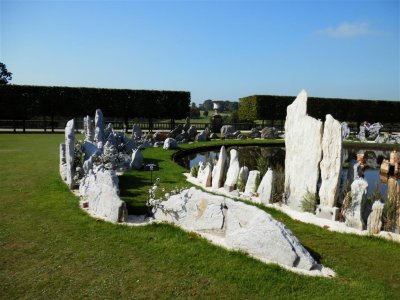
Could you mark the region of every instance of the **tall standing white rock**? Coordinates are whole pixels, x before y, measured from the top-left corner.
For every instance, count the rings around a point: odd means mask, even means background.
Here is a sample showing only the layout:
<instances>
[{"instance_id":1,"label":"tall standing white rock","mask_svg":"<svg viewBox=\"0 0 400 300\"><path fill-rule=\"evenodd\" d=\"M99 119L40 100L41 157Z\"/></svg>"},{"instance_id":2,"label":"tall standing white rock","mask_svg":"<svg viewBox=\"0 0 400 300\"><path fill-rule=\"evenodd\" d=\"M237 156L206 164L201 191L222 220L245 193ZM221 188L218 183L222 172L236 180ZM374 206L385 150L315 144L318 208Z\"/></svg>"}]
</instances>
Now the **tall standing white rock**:
<instances>
[{"instance_id":1,"label":"tall standing white rock","mask_svg":"<svg viewBox=\"0 0 400 300\"><path fill-rule=\"evenodd\" d=\"M65 143L61 143L60 146L59 151L60 149L60 175L62 179L62 180L66 181L66 147Z\"/></svg>"},{"instance_id":2,"label":"tall standing white rock","mask_svg":"<svg viewBox=\"0 0 400 300\"><path fill-rule=\"evenodd\" d=\"M130 164L130 168L134 170L139 170L142 168L143 160L143 156L140 150L138 149L132 151L132 155Z\"/></svg>"},{"instance_id":3,"label":"tall standing white rock","mask_svg":"<svg viewBox=\"0 0 400 300\"><path fill-rule=\"evenodd\" d=\"M357 178L351 185L351 207L345 211L345 223L347 226L355 228L361 230L365 229L366 225L363 219L364 212L366 200L368 185L367 181L362 178Z\"/></svg>"},{"instance_id":4,"label":"tall standing white rock","mask_svg":"<svg viewBox=\"0 0 400 300\"><path fill-rule=\"evenodd\" d=\"M367 228L369 233L372 234L377 234L380 232L382 225L382 221L381 219L384 205L385 204L378 200L376 201L375 201L372 207L372 210L368 218L367 223Z\"/></svg>"},{"instance_id":5,"label":"tall standing white rock","mask_svg":"<svg viewBox=\"0 0 400 300\"><path fill-rule=\"evenodd\" d=\"M319 209L317 209L317 216L326 218L326 214L319 215L318 212L326 212L331 210L331 214L328 215L330 219L335 219L337 214L336 204L338 195L341 175L342 165L342 125L330 115L328 113L324 126L322 142L322 149L323 157L320 164L321 176L322 181L319 192L320 202Z\"/></svg>"},{"instance_id":6,"label":"tall standing white rock","mask_svg":"<svg viewBox=\"0 0 400 300\"><path fill-rule=\"evenodd\" d=\"M104 142L105 137L104 134L104 120L102 111L99 109L96 110L95 119L95 135L94 139L96 143L100 143L103 144Z\"/></svg>"},{"instance_id":7,"label":"tall standing white rock","mask_svg":"<svg viewBox=\"0 0 400 300\"><path fill-rule=\"evenodd\" d=\"M323 158L320 164L322 183L319 192L320 202L322 206L334 207L336 204L339 189L342 164L342 129L341 124L330 115L328 114L325 121L322 142L322 148Z\"/></svg>"},{"instance_id":8,"label":"tall standing white rock","mask_svg":"<svg viewBox=\"0 0 400 300\"><path fill-rule=\"evenodd\" d=\"M224 186L227 191L231 191L234 189L237 182L240 169L239 163L238 152L236 149L231 149L230 152L230 162L228 170L226 176L226 180Z\"/></svg>"},{"instance_id":9,"label":"tall standing white rock","mask_svg":"<svg viewBox=\"0 0 400 300\"><path fill-rule=\"evenodd\" d=\"M216 189L220 188L223 184L223 180L226 166L227 156L226 150L224 146L222 146L220 150L219 157L217 163L212 172L212 188Z\"/></svg>"},{"instance_id":10,"label":"tall standing white rock","mask_svg":"<svg viewBox=\"0 0 400 300\"><path fill-rule=\"evenodd\" d=\"M212 185L212 173L213 167L211 163L207 162L205 165L205 166L201 173L201 179L200 179L202 187L211 187Z\"/></svg>"},{"instance_id":11,"label":"tall standing white rock","mask_svg":"<svg viewBox=\"0 0 400 300\"><path fill-rule=\"evenodd\" d=\"M237 184L239 192L243 192L245 188L249 174L249 170L247 166L242 166L244 167L241 167L239 172Z\"/></svg>"},{"instance_id":12,"label":"tall standing white rock","mask_svg":"<svg viewBox=\"0 0 400 300\"><path fill-rule=\"evenodd\" d=\"M253 170L249 172L249 175L246 183L245 188L244 194L251 196L257 191L258 186L260 182L260 172L257 170Z\"/></svg>"},{"instance_id":13,"label":"tall standing white rock","mask_svg":"<svg viewBox=\"0 0 400 300\"><path fill-rule=\"evenodd\" d=\"M84 122L84 129L85 141L92 142L94 141L95 130L93 122L88 114L85 118L84 116L83 124Z\"/></svg>"},{"instance_id":14,"label":"tall standing white rock","mask_svg":"<svg viewBox=\"0 0 400 300\"><path fill-rule=\"evenodd\" d=\"M261 203L266 204L272 203L272 190L273 176L273 172L271 168L268 168L267 172L266 173L263 177L257 190Z\"/></svg>"},{"instance_id":15,"label":"tall standing white rock","mask_svg":"<svg viewBox=\"0 0 400 300\"><path fill-rule=\"evenodd\" d=\"M70 189L74 188L75 184L74 179L74 172L75 174L74 165L74 158L75 136L75 132L74 119L67 121L67 123L65 129L65 148L66 170L66 182Z\"/></svg>"},{"instance_id":16,"label":"tall standing white rock","mask_svg":"<svg viewBox=\"0 0 400 300\"><path fill-rule=\"evenodd\" d=\"M307 192L316 193L318 178L319 180L319 164L321 159L322 151L321 143L323 126L322 122L307 115L307 94L303 89L292 104L287 107L287 113L285 125L285 146L286 150L285 163L285 192L288 204L292 209L301 210L301 201Z\"/></svg>"}]
</instances>

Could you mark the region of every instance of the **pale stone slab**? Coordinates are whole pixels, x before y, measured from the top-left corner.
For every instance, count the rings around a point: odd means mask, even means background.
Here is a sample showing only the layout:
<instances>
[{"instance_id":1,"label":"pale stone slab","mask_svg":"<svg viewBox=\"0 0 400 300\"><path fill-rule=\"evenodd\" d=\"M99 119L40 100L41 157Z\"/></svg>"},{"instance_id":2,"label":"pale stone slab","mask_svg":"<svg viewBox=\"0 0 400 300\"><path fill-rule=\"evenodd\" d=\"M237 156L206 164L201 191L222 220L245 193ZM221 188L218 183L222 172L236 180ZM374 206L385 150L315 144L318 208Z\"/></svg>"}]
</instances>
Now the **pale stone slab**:
<instances>
[{"instance_id":1,"label":"pale stone slab","mask_svg":"<svg viewBox=\"0 0 400 300\"><path fill-rule=\"evenodd\" d=\"M60 146L60 175L63 180L66 181L66 147L65 143L61 143Z\"/></svg>"},{"instance_id":2,"label":"pale stone slab","mask_svg":"<svg viewBox=\"0 0 400 300\"><path fill-rule=\"evenodd\" d=\"M361 230L365 229L366 225L364 219L363 221L363 217L366 201L367 191L368 185L367 181L362 178L357 178L351 185L351 206L345 213L345 223L347 226L355 228Z\"/></svg>"},{"instance_id":3,"label":"pale stone slab","mask_svg":"<svg viewBox=\"0 0 400 300\"><path fill-rule=\"evenodd\" d=\"M240 183L243 187L243 190L240 190L240 192L243 192L249 175L249 168L246 166L244 166L240 168L238 179L238 186Z\"/></svg>"},{"instance_id":4,"label":"pale stone slab","mask_svg":"<svg viewBox=\"0 0 400 300\"><path fill-rule=\"evenodd\" d=\"M260 182L260 172L257 170L253 170L249 172L249 175L246 183L245 188L244 194L249 195L253 195L256 193L258 186Z\"/></svg>"},{"instance_id":5,"label":"pale stone slab","mask_svg":"<svg viewBox=\"0 0 400 300\"><path fill-rule=\"evenodd\" d=\"M159 221L166 221L178 225L184 229L199 233L215 242L222 244L229 249L243 251L264 261L273 262L286 266L306 270L317 269L321 267L300 243L293 233L282 224L273 219L269 214L255 207L220 196L209 194L195 188L191 188L171 197L166 201L162 202L160 207L155 214L155 219Z\"/></svg>"},{"instance_id":6,"label":"pale stone slab","mask_svg":"<svg viewBox=\"0 0 400 300\"><path fill-rule=\"evenodd\" d=\"M295 210L301 210L301 201L308 191L315 195L319 176L319 165L322 154L322 132L323 126L322 122L307 115L307 94L303 89L299 94L293 103L287 107L287 113L285 125L285 146L286 150L285 163L285 192L288 205Z\"/></svg>"},{"instance_id":7,"label":"pale stone slab","mask_svg":"<svg viewBox=\"0 0 400 300\"><path fill-rule=\"evenodd\" d=\"M177 142L174 138L167 138L164 142L163 149L167 150L170 149L176 149L178 147Z\"/></svg>"},{"instance_id":8,"label":"pale stone slab","mask_svg":"<svg viewBox=\"0 0 400 300\"><path fill-rule=\"evenodd\" d=\"M140 140L142 137L143 133L141 129L138 124L134 124L132 130L132 139L135 140Z\"/></svg>"},{"instance_id":9,"label":"pale stone slab","mask_svg":"<svg viewBox=\"0 0 400 300\"><path fill-rule=\"evenodd\" d=\"M127 220L128 214L125 202L120 199L119 195L118 178L114 171L107 170L102 167L94 172L90 172L81 182L80 188L80 192L84 199L88 201L88 210L94 214L107 220L115 223L120 222L126 222Z\"/></svg>"},{"instance_id":10,"label":"pale stone slab","mask_svg":"<svg viewBox=\"0 0 400 300\"><path fill-rule=\"evenodd\" d=\"M102 111L99 109L96 110L95 119L95 135L94 140L96 143L100 143L102 144L106 141L104 141L105 137L104 128L104 120ZM101 148L103 147L98 147Z\"/></svg>"},{"instance_id":11,"label":"pale stone slab","mask_svg":"<svg viewBox=\"0 0 400 300\"><path fill-rule=\"evenodd\" d=\"M142 168L143 160L143 156L140 150L138 149L134 150L133 150L130 164L130 168L134 170L139 170Z\"/></svg>"},{"instance_id":12,"label":"pale stone slab","mask_svg":"<svg viewBox=\"0 0 400 300\"><path fill-rule=\"evenodd\" d=\"M212 173L213 167L211 163L207 162L205 165L204 170L203 168L201 179L201 183L203 187L211 187L212 185Z\"/></svg>"},{"instance_id":13,"label":"pale stone slab","mask_svg":"<svg viewBox=\"0 0 400 300\"><path fill-rule=\"evenodd\" d=\"M330 220L335 221L338 219L339 213L339 208L335 207L319 205L318 206L315 213L317 217Z\"/></svg>"},{"instance_id":14,"label":"pale stone slab","mask_svg":"<svg viewBox=\"0 0 400 300\"><path fill-rule=\"evenodd\" d=\"M376 200L378 201L375 201L372 207L372 210L368 218L367 223L367 228L369 233L372 234L377 234L381 231L382 225L382 220L381 220L384 204L380 200Z\"/></svg>"},{"instance_id":15,"label":"pale stone slab","mask_svg":"<svg viewBox=\"0 0 400 300\"><path fill-rule=\"evenodd\" d=\"M216 189L222 186L223 184L223 180L225 173L226 163L227 159L227 155L226 150L224 146L222 146L220 150L218 161L212 172L212 188Z\"/></svg>"},{"instance_id":16,"label":"pale stone slab","mask_svg":"<svg viewBox=\"0 0 400 300\"><path fill-rule=\"evenodd\" d=\"M269 167L266 173L263 177L257 190L261 203L265 204L269 204L272 203L272 192L273 174L273 170Z\"/></svg>"},{"instance_id":17,"label":"pale stone slab","mask_svg":"<svg viewBox=\"0 0 400 300\"><path fill-rule=\"evenodd\" d=\"M94 140L95 130L93 122L89 115L85 116L83 121L84 125L84 129L85 141L93 142Z\"/></svg>"},{"instance_id":18,"label":"pale stone slab","mask_svg":"<svg viewBox=\"0 0 400 300\"><path fill-rule=\"evenodd\" d=\"M321 206L330 207L335 207L337 201L339 189L342 166L342 125L330 115L328 113L324 126L322 142L322 148L323 158L320 164L322 182L319 191L320 202Z\"/></svg>"},{"instance_id":19,"label":"pale stone slab","mask_svg":"<svg viewBox=\"0 0 400 300\"><path fill-rule=\"evenodd\" d=\"M230 162L228 170L226 176L226 180L224 186L227 191L231 191L235 188L237 181L240 169L239 163L238 152L236 149L231 149L230 152Z\"/></svg>"},{"instance_id":20,"label":"pale stone slab","mask_svg":"<svg viewBox=\"0 0 400 300\"><path fill-rule=\"evenodd\" d=\"M74 178L75 173L74 164L75 152L74 154L75 142L75 130L74 119L72 119L67 122L65 130L65 154L66 160L66 182L70 189L73 189L75 185Z\"/></svg>"}]
</instances>

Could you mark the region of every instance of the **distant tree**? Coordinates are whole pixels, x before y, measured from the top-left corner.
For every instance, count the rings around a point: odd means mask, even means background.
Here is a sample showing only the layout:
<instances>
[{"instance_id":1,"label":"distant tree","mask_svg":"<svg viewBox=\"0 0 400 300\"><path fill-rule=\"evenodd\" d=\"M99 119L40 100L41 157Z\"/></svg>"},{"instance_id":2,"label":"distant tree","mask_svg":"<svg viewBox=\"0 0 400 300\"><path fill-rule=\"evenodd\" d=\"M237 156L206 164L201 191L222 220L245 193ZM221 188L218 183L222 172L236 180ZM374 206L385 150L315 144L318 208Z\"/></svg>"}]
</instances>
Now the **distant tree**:
<instances>
[{"instance_id":1,"label":"distant tree","mask_svg":"<svg viewBox=\"0 0 400 300\"><path fill-rule=\"evenodd\" d=\"M203 112L203 116L206 117L209 115L209 111L205 110Z\"/></svg>"},{"instance_id":2,"label":"distant tree","mask_svg":"<svg viewBox=\"0 0 400 300\"><path fill-rule=\"evenodd\" d=\"M199 118L200 116L200 111L198 107L197 108L196 103L192 102L191 105L190 110L190 114L191 118Z\"/></svg>"},{"instance_id":3,"label":"distant tree","mask_svg":"<svg viewBox=\"0 0 400 300\"><path fill-rule=\"evenodd\" d=\"M12 78L12 73L8 71L5 64L0 62L0 84L7 84Z\"/></svg>"},{"instance_id":4,"label":"distant tree","mask_svg":"<svg viewBox=\"0 0 400 300\"><path fill-rule=\"evenodd\" d=\"M203 103L203 109L208 111L212 111L213 109L213 101L209 99L207 101L206 99Z\"/></svg>"}]
</instances>

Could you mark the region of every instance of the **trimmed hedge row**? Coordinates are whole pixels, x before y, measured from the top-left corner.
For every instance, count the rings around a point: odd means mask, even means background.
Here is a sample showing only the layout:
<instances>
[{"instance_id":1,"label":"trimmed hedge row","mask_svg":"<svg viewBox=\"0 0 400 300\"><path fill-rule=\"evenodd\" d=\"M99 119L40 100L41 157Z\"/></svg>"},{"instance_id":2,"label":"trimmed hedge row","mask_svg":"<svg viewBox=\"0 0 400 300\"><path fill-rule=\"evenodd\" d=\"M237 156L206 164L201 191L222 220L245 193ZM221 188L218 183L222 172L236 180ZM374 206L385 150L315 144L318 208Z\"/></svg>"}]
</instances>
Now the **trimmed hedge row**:
<instances>
[{"instance_id":1,"label":"trimmed hedge row","mask_svg":"<svg viewBox=\"0 0 400 300\"><path fill-rule=\"evenodd\" d=\"M308 97L308 115L324 120L327 113L330 114L339 121L351 121L360 123L366 120L370 122L392 123L396 123L400 122L400 101L355 100L348 99L324 98ZM239 118L242 120L284 120L286 117L286 108L294 101L295 97L287 96L254 95L239 99Z\"/></svg>"},{"instance_id":2,"label":"trimmed hedge row","mask_svg":"<svg viewBox=\"0 0 400 300\"><path fill-rule=\"evenodd\" d=\"M66 87L31 86L21 85L1 85L0 88L0 119L20 119L24 120L38 117L65 118L82 117L88 115L94 115L95 109L100 108L105 116L111 118L118 118L126 120L134 118L157 118L180 119L189 116L190 92L178 91L139 90L119 89L84 88Z\"/></svg>"}]
</instances>

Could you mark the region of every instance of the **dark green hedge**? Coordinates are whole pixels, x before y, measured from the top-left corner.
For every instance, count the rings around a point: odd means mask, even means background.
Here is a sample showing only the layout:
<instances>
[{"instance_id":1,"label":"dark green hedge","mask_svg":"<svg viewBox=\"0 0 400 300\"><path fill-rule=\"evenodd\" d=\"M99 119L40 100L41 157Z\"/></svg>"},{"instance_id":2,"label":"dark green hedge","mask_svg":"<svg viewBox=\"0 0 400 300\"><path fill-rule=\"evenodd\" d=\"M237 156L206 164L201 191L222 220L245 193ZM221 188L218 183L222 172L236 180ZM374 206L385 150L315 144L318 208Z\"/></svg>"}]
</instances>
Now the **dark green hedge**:
<instances>
[{"instance_id":1,"label":"dark green hedge","mask_svg":"<svg viewBox=\"0 0 400 300\"><path fill-rule=\"evenodd\" d=\"M157 118L180 119L189 116L190 92L178 91L138 90L62 87L34 86L16 85L0 85L0 119L29 119L37 117L52 117L65 118L82 117L88 115L94 115L95 109L100 108L107 118L133 119L131 118Z\"/></svg>"},{"instance_id":2,"label":"dark green hedge","mask_svg":"<svg viewBox=\"0 0 400 300\"><path fill-rule=\"evenodd\" d=\"M325 98L309 97L307 110L309 115L322 120L325 119L326 114L330 114L338 120L345 121L362 122L366 120L370 122L395 123L400 122L400 101L360 100L347 99ZM294 101L295 97L290 96L255 95L246 97L240 99L239 106L239 118L242 120L282 120L286 118L286 108Z\"/></svg>"}]
</instances>

